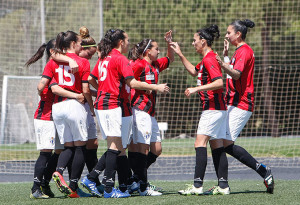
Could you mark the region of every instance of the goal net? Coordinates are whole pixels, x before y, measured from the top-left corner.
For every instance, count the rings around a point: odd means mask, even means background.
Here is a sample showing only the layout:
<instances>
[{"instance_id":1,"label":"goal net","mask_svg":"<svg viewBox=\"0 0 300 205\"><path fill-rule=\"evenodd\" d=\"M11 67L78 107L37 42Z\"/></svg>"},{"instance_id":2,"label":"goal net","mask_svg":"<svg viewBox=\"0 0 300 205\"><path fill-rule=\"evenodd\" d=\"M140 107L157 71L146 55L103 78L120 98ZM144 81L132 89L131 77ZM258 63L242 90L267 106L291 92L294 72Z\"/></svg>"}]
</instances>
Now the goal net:
<instances>
[{"instance_id":1,"label":"goal net","mask_svg":"<svg viewBox=\"0 0 300 205\"><path fill-rule=\"evenodd\" d=\"M256 57L254 78L255 94L255 108L253 114L236 143L242 146L250 153L260 161L272 167L300 167L300 83L299 79L300 75L300 5L298 0L277 1L273 0L260 1L220 0L213 1L209 0L196 1L184 0L169 1L165 0L88 0L84 1L74 0L67 1L61 0L20 0L16 1L2 0L0 4L0 26L3 30L0 44L0 90L2 92L1 111L0 166L0 173L33 173L33 165L38 155L34 144L33 113L37 107L38 99L36 88L39 77L29 77L41 75L45 64L42 60L32 65L30 69L23 68L25 62L34 54L41 44L53 38L61 31L73 30L78 33L79 28L84 25L88 28L92 37L98 42L105 31L111 28L120 28L127 32L130 39L131 47L145 38L155 39L159 45L161 58L166 55L167 47L164 41L164 33L171 29L173 33L173 40L179 43L184 54L193 65L199 64L201 58L192 45L193 34L199 29L212 24L218 24L220 31L221 38L213 43L213 49L221 55L223 50L223 39L226 33L227 26L235 19L250 19L255 22L256 26L248 31L246 41L253 49ZM194 143L198 122L202 111L199 97L195 95L188 99L184 95L185 88L196 86L196 79L188 75L179 58L175 54L175 60L168 69L160 74L159 83L168 83L171 89L171 93L166 95L158 95L156 117L161 126L161 131L164 136L162 144L163 148L162 154L150 169L148 174L156 176L166 173L170 176L176 176L194 173L195 156ZM249 169L229 156L229 171ZM99 134L99 156L104 152L106 145ZM209 150L209 161L206 172L214 172ZM92 70L97 60L96 54L90 61ZM14 169L21 164L30 168ZM233 54L235 48L230 46L229 55Z\"/></svg>"}]
</instances>

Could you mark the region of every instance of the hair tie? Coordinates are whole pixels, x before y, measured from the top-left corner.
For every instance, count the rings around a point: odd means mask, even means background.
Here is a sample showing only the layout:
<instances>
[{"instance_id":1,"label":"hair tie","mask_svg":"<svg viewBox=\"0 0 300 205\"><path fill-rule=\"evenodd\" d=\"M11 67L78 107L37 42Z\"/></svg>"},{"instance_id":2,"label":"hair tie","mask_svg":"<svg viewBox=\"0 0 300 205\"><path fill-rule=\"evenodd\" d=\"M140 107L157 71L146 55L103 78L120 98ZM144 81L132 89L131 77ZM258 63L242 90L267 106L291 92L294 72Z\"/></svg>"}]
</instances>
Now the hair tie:
<instances>
[{"instance_id":1,"label":"hair tie","mask_svg":"<svg viewBox=\"0 0 300 205\"><path fill-rule=\"evenodd\" d=\"M85 48L92 47L96 47L98 45L95 44L91 44L93 45L82 45L81 47Z\"/></svg>"},{"instance_id":2,"label":"hair tie","mask_svg":"<svg viewBox=\"0 0 300 205\"><path fill-rule=\"evenodd\" d=\"M151 42L151 39L150 39L142 54L146 53L145 52L148 48Z\"/></svg>"}]
</instances>

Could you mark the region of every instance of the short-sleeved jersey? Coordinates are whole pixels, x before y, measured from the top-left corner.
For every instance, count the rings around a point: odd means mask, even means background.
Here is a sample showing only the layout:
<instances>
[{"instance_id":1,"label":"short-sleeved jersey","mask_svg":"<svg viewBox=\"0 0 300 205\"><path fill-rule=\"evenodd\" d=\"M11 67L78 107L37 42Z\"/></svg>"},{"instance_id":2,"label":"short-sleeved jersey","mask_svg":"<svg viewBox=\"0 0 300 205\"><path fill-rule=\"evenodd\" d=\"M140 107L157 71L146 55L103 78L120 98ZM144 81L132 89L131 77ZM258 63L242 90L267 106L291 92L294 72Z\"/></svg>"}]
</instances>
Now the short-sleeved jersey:
<instances>
[{"instance_id":1,"label":"short-sleeved jersey","mask_svg":"<svg viewBox=\"0 0 300 205\"><path fill-rule=\"evenodd\" d=\"M34 119L44 120L48 121L52 121L53 120L52 115L52 106L54 98L54 95L48 87L49 86L46 86L41 94L41 99L39 103L38 107L34 115Z\"/></svg>"},{"instance_id":2,"label":"short-sleeved jersey","mask_svg":"<svg viewBox=\"0 0 300 205\"><path fill-rule=\"evenodd\" d=\"M219 64L216 59L216 54L212 51L210 51L194 69L198 72L197 85L198 86L209 84L218 79L222 79L222 75L221 68ZM219 88L221 89L205 91L198 92L203 108L203 110L226 110L226 104L224 98L223 92L223 88Z\"/></svg>"},{"instance_id":3,"label":"short-sleeved jersey","mask_svg":"<svg viewBox=\"0 0 300 205\"><path fill-rule=\"evenodd\" d=\"M132 67L134 74L135 79L139 81L148 83L149 84L157 84L158 82L159 73L161 72L169 66L169 58L165 57L163 57L155 61L150 64L145 60L144 59L133 63ZM156 91L152 91L151 94L147 94L146 91L139 90L135 90L135 93L132 99L132 106L138 107L139 109L144 111L148 113L149 115L154 116L155 112L156 96Z\"/></svg>"},{"instance_id":4,"label":"short-sleeved jersey","mask_svg":"<svg viewBox=\"0 0 300 205\"><path fill-rule=\"evenodd\" d=\"M254 87L253 82L254 66L255 58L254 53L250 46L246 44L244 44L237 48L231 59L230 64L236 70L241 73L240 79L236 80L232 79L231 76L227 75L226 89L227 89L225 98L227 105L235 106L241 109L248 111L253 112L254 106Z\"/></svg>"},{"instance_id":5,"label":"short-sleeved jersey","mask_svg":"<svg viewBox=\"0 0 300 205\"><path fill-rule=\"evenodd\" d=\"M99 110L105 110L112 109L116 108L120 106L120 94L122 86L121 80L124 79L124 83L128 79L134 78L132 70L130 67L128 59L124 56L117 50L113 49L107 57L103 59L98 59L97 63L94 68L90 75L92 77L98 81L98 88L97 97L95 102L94 107Z\"/></svg>"},{"instance_id":6,"label":"short-sleeved jersey","mask_svg":"<svg viewBox=\"0 0 300 205\"><path fill-rule=\"evenodd\" d=\"M54 78L52 82L51 80L50 86L54 84L58 84L61 87L69 91L71 91L77 93L82 93L82 83L88 83L88 77L90 73L90 65L88 60L80 57L74 53L67 53L66 55L75 60L78 65L78 72L72 74L69 66L68 63L62 63L51 60L48 62L45 68L43 73L43 77L50 79ZM63 101L67 99L66 97L63 97L55 95L54 102L55 103Z\"/></svg>"}]
</instances>

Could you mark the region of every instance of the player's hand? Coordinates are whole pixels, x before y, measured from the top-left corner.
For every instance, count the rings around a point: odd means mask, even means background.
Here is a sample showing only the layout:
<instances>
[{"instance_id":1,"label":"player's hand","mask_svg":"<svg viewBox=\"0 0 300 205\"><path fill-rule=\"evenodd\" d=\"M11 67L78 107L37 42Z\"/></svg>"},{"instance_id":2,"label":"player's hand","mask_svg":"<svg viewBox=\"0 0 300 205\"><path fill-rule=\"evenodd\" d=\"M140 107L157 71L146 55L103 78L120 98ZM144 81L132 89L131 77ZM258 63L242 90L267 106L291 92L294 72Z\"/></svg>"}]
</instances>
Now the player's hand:
<instances>
[{"instance_id":1,"label":"player's hand","mask_svg":"<svg viewBox=\"0 0 300 205\"><path fill-rule=\"evenodd\" d=\"M187 96L188 98L193 94L198 91L195 89L197 88L187 88L185 91L186 98Z\"/></svg>"},{"instance_id":2,"label":"player's hand","mask_svg":"<svg viewBox=\"0 0 300 205\"><path fill-rule=\"evenodd\" d=\"M224 43L223 56L225 56L223 57L228 56L229 45L229 41L225 39L224 38Z\"/></svg>"},{"instance_id":3,"label":"player's hand","mask_svg":"<svg viewBox=\"0 0 300 205\"><path fill-rule=\"evenodd\" d=\"M78 70L78 65L76 61L72 59L69 61L69 66L71 69L71 73L73 74L77 72Z\"/></svg>"},{"instance_id":4,"label":"player's hand","mask_svg":"<svg viewBox=\"0 0 300 205\"><path fill-rule=\"evenodd\" d=\"M147 90L145 93L148 95L150 95L152 92L152 90Z\"/></svg>"},{"instance_id":5,"label":"player's hand","mask_svg":"<svg viewBox=\"0 0 300 205\"><path fill-rule=\"evenodd\" d=\"M166 83L164 84L158 84L157 87L156 91L157 91L161 93L169 93L170 92L170 88L168 87Z\"/></svg>"},{"instance_id":6,"label":"player's hand","mask_svg":"<svg viewBox=\"0 0 300 205\"><path fill-rule=\"evenodd\" d=\"M176 54L180 55L182 53L180 47L177 42L173 42L169 44L171 45L171 47L174 51Z\"/></svg>"},{"instance_id":7,"label":"player's hand","mask_svg":"<svg viewBox=\"0 0 300 205\"><path fill-rule=\"evenodd\" d=\"M166 32L164 38L167 43L172 43L172 30L168 30L170 31Z\"/></svg>"},{"instance_id":8,"label":"player's hand","mask_svg":"<svg viewBox=\"0 0 300 205\"><path fill-rule=\"evenodd\" d=\"M78 94L76 97L76 99L79 103L84 104L85 103L85 99L83 94L81 93L82 94Z\"/></svg>"},{"instance_id":9,"label":"player's hand","mask_svg":"<svg viewBox=\"0 0 300 205\"><path fill-rule=\"evenodd\" d=\"M215 53L218 55L216 55L216 59L221 67L222 67L223 63L223 62L219 55L217 54L219 53Z\"/></svg>"}]
</instances>

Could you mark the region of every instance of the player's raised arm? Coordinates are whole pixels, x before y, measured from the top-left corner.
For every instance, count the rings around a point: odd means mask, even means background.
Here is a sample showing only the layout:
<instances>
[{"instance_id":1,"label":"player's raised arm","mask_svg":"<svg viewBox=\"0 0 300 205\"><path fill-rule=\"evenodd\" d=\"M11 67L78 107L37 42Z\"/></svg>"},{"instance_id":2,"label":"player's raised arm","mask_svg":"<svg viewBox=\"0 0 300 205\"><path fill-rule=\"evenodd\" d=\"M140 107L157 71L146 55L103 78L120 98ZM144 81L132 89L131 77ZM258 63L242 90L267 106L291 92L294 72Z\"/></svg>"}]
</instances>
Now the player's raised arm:
<instances>
[{"instance_id":1,"label":"player's raised arm","mask_svg":"<svg viewBox=\"0 0 300 205\"><path fill-rule=\"evenodd\" d=\"M197 71L195 70L195 66L191 64L183 54L181 51L180 47L177 42L173 42L169 44L174 51L179 57L186 69L191 75L195 77L196 75L197 77Z\"/></svg>"}]
</instances>

